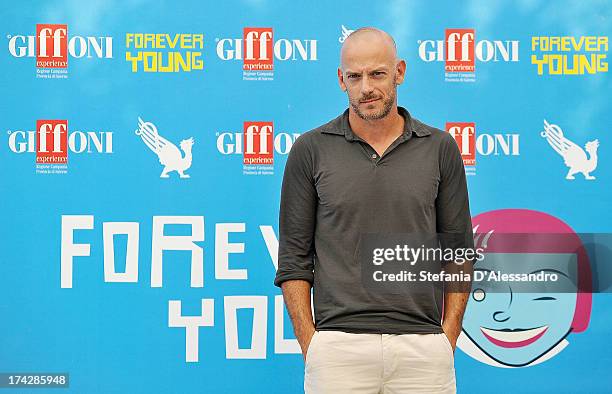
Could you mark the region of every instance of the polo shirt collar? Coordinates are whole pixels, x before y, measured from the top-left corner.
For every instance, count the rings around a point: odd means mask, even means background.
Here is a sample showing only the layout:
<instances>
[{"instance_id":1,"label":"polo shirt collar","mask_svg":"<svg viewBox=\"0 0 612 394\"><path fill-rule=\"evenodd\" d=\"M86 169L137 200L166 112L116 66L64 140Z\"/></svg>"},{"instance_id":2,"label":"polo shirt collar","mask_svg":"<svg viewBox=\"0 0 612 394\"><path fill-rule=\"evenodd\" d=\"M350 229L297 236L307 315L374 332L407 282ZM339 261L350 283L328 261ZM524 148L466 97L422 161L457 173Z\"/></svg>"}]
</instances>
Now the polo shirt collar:
<instances>
[{"instance_id":1,"label":"polo shirt collar","mask_svg":"<svg viewBox=\"0 0 612 394\"><path fill-rule=\"evenodd\" d=\"M335 121L330 122L327 128L323 129L321 133L344 135L347 141L361 140L351 129L349 121L349 109L346 109L343 114L338 117ZM412 118L409 113L404 107L398 106L398 113L403 116L405 120L404 125L404 130L402 136L400 137L402 141L408 140L411 136L413 132L417 137L423 137L431 134L431 132L419 122Z\"/></svg>"}]
</instances>

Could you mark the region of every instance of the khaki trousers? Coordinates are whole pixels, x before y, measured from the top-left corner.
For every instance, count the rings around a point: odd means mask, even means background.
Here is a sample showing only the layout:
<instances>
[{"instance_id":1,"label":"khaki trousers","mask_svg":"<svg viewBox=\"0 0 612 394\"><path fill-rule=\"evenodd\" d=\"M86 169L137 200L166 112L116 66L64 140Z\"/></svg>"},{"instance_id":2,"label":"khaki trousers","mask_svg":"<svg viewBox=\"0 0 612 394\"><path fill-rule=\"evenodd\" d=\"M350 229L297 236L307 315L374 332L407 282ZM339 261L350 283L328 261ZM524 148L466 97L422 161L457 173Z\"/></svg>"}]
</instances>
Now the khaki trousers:
<instances>
[{"instance_id":1,"label":"khaki trousers","mask_svg":"<svg viewBox=\"0 0 612 394\"><path fill-rule=\"evenodd\" d=\"M456 393L454 358L451 345L445 334L356 334L339 331L316 331L311 341L306 355L304 389L306 394L341 393L359 394L426 393Z\"/></svg>"}]
</instances>

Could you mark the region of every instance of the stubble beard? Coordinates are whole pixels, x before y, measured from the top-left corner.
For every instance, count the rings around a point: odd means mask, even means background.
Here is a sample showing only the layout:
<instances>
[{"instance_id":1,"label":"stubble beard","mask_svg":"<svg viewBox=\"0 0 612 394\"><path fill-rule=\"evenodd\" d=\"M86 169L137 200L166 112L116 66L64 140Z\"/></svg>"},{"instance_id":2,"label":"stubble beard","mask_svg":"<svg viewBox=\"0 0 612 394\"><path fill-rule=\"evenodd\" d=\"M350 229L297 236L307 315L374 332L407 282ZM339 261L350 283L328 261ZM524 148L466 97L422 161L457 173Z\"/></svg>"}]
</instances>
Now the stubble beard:
<instances>
[{"instance_id":1,"label":"stubble beard","mask_svg":"<svg viewBox=\"0 0 612 394\"><path fill-rule=\"evenodd\" d=\"M383 108L379 111L375 113L369 113L367 114L362 112L359 107L359 100L353 100L349 99L351 106L356 114L362 119L368 121L379 120L384 118L389 115L393 107L395 102L396 92L392 90L392 94L388 98L383 101Z\"/></svg>"}]
</instances>

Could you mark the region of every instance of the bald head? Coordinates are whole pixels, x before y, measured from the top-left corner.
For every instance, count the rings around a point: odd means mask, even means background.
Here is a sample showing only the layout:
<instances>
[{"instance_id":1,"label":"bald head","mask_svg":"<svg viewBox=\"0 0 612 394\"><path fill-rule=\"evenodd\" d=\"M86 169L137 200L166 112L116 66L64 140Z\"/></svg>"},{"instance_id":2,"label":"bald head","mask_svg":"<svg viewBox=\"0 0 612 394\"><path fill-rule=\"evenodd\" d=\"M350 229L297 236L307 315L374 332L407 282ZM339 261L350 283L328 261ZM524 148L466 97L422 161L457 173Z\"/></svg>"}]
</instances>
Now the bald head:
<instances>
[{"instance_id":1,"label":"bald head","mask_svg":"<svg viewBox=\"0 0 612 394\"><path fill-rule=\"evenodd\" d=\"M397 60L397 51L394 39L387 33L379 29L372 27L363 27L354 31L346 38L341 49L340 56L340 66L344 71L348 64L355 60L365 57L382 61L389 64L394 64Z\"/></svg>"},{"instance_id":2,"label":"bald head","mask_svg":"<svg viewBox=\"0 0 612 394\"><path fill-rule=\"evenodd\" d=\"M342 90L347 93L349 101L351 114L356 115L363 120L374 121L387 118L389 114L397 114L396 92L397 86L403 82L406 68L405 62L398 59L395 42L389 34L376 28L367 27L356 30L347 37L342 46L340 66L337 71L339 84Z\"/></svg>"}]
</instances>

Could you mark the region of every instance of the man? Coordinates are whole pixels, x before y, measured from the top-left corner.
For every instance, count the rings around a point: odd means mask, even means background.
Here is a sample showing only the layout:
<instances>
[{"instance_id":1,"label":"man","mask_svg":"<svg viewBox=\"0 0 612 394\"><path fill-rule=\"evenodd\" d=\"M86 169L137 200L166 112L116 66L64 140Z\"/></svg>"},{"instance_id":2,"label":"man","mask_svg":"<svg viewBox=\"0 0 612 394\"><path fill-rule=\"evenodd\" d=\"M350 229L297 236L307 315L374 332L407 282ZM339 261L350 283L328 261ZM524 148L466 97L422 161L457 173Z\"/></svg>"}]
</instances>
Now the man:
<instances>
[{"instance_id":1,"label":"man","mask_svg":"<svg viewBox=\"0 0 612 394\"><path fill-rule=\"evenodd\" d=\"M340 86L348 95L349 107L340 117L297 138L290 152L285 170L281 195L278 269L274 283L281 288L305 362L305 392L310 393L452 393L456 391L453 354L467 300L466 292L444 292L434 290L391 302L365 287L359 255L366 234L440 233L461 235L464 242L454 243L454 247L473 247L473 242L465 174L458 146L449 134L428 126L411 117L405 109L397 105L396 90L405 78L406 63L397 59L395 41L385 32L372 28L362 28L352 33L343 43L338 78ZM310 288L313 287L315 323L312 318Z\"/></svg>"}]
</instances>

